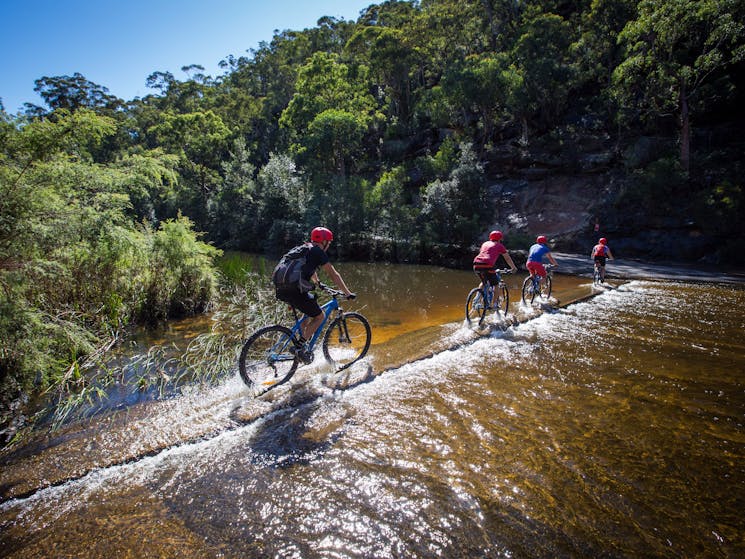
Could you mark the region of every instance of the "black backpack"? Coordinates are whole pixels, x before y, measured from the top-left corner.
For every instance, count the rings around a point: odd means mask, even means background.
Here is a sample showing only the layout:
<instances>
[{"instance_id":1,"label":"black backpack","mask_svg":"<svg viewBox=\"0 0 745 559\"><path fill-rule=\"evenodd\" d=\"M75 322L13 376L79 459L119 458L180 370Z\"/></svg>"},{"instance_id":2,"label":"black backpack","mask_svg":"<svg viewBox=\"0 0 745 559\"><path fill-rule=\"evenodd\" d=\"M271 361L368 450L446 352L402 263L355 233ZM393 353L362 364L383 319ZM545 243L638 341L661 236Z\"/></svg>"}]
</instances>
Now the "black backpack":
<instances>
[{"instance_id":1,"label":"black backpack","mask_svg":"<svg viewBox=\"0 0 745 559\"><path fill-rule=\"evenodd\" d=\"M314 284L308 280L302 278L302 269L306 262L310 250L313 245L308 243L295 247L283 256L275 268L272 274L272 281L278 291L296 290L302 293L306 293L314 288Z\"/></svg>"}]
</instances>

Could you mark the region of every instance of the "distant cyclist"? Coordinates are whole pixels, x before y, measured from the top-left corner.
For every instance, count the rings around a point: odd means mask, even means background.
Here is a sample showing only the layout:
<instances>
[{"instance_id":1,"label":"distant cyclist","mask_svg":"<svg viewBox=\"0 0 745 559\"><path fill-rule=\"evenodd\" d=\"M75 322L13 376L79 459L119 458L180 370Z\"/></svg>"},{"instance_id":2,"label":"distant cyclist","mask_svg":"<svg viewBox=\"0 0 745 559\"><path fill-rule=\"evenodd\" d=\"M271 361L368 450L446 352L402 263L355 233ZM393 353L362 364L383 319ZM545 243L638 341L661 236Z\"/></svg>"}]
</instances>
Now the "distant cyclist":
<instances>
[{"instance_id":1,"label":"distant cyclist","mask_svg":"<svg viewBox=\"0 0 745 559\"><path fill-rule=\"evenodd\" d=\"M547 238L543 235L539 235L536 239L536 243L530 247L526 265L531 277L537 276L541 281L546 275L546 271L543 264L543 258L546 257L553 266L558 266L558 264L551 253L551 251L547 244Z\"/></svg>"},{"instance_id":2,"label":"distant cyclist","mask_svg":"<svg viewBox=\"0 0 745 559\"><path fill-rule=\"evenodd\" d=\"M496 272L496 263L501 255L514 273L517 269L512 259L504 245L500 242L503 238L502 232L494 230L489 235L489 240L483 243L478 254L473 261L473 270L483 283L478 287L482 287L484 281L488 281L491 286L497 286L499 282Z\"/></svg>"},{"instance_id":3,"label":"distant cyclist","mask_svg":"<svg viewBox=\"0 0 745 559\"><path fill-rule=\"evenodd\" d=\"M310 237L311 242L297 247L290 252L299 252L302 248L306 248L303 255L305 262L301 269L301 276L302 280L300 285L277 286L276 297L301 311L308 317L302 324L300 341L303 345L303 354L299 354L301 359L308 360L310 356L306 345L323 321L323 313L313 294L309 292L309 282L320 283L316 272L320 268L324 270L340 290L344 292L348 299L354 299L356 295L349 290L341 276L329 261L327 251L333 239L333 233L325 227L317 227L312 230Z\"/></svg>"},{"instance_id":4,"label":"distant cyclist","mask_svg":"<svg viewBox=\"0 0 745 559\"><path fill-rule=\"evenodd\" d=\"M605 265L607 259L613 260L614 258L610 249L607 245L607 239L603 237L599 239L598 243L593 248L591 254L591 258L593 258L596 266L600 267L600 281L604 283L605 279Z\"/></svg>"}]
</instances>

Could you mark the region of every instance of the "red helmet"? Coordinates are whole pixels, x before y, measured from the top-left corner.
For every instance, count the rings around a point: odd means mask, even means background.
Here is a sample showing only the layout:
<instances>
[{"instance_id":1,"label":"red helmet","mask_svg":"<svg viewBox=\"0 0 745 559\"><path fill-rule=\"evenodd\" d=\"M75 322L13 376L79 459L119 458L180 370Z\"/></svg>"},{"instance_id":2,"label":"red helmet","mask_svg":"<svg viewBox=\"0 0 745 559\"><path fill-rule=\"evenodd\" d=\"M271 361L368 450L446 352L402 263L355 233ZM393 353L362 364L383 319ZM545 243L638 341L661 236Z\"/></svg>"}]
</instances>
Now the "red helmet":
<instances>
[{"instance_id":1,"label":"red helmet","mask_svg":"<svg viewBox=\"0 0 745 559\"><path fill-rule=\"evenodd\" d=\"M316 227L311 231L311 235L310 237L312 242L318 242L333 241L333 233L328 229L324 227Z\"/></svg>"},{"instance_id":2,"label":"red helmet","mask_svg":"<svg viewBox=\"0 0 745 559\"><path fill-rule=\"evenodd\" d=\"M492 231L489 235L489 240L492 241L500 241L503 237L503 235L501 231L495 230L496 231Z\"/></svg>"},{"instance_id":3,"label":"red helmet","mask_svg":"<svg viewBox=\"0 0 745 559\"><path fill-rule=\"evenodd\" d=\"M536 242L539 244L544 244L548 241L547 240L546 236L542 235L541 235L536 238Z\"/></svg>"},{"instance_id":4,"label":"red helmet","mask_svg":"<svg viewBox=\"0 0 745 559\"><path fill-rule=\"evenodd\" d=\"M606 245L607 243L607 239L605 238L600 238L598 242L600 243L598 244Z\"/></svg>"}]
</instances>

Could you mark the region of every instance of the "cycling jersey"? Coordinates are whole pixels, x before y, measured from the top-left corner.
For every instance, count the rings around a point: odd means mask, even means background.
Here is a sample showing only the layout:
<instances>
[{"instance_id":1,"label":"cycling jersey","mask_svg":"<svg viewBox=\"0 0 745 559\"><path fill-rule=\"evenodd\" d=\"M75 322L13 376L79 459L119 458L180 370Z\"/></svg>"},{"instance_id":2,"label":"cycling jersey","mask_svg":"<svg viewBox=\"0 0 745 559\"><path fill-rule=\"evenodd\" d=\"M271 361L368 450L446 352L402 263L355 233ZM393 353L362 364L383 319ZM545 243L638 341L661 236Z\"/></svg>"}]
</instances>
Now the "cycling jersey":
<instances>
[{"instance_id":1,"label":"cycling jersey","mask_svg":"<svg viewBox=\"0 0 745 559\"><path fill-rule=\"evenodd\" d=\"M598 244L593 247L592 254L593 258L598 257L607 257L607 255L608 249L606 245L600 244Z\"/></svg>"},{"instance_id":2,"label":"cycling jersey","mask_svg":"<svg viewBox=\"0 0 745 559\"><path fill-rule=\"evenodd\" d=\"M508 253L506 249L500 242L490 241L486 241L481 246L479 254L474 258L473 263L474 269L483 269L494 268L500 255Z\"/></svg>"},{"instance_id":3,"label":"cycling jersey","mask_svg":"<svg viewBox=\"0 0 745 559\"><path fill-rule=\"evenodd\" d=\"M543 244L535 243L537 244L532 245L529 251L527 262L532 262L543 263L543 257L550 252L550 248Z\"/></svg>"}]
</instances>

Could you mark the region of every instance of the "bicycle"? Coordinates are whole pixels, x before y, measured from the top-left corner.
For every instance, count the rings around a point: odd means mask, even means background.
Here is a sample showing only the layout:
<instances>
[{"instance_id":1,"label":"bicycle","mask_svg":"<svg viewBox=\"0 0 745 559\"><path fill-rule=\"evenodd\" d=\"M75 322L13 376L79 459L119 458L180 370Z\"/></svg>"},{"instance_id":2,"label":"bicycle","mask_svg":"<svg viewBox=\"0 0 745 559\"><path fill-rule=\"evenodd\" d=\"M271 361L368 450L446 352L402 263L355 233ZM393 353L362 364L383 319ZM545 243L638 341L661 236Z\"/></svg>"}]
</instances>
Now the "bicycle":
<instances>
[{"instance_id":1,"label":"bicycle","mask_svg":"<svg viewBox=\"0 0 745 559\"><path fill-rule=\"evenodd\" d=\"M532 304L537 294L542 299L548 299L550 296L552 288L552 270L554 266L550 264L545 265L546 272L546 276L541 279L536 275L528 276L524 281L522 287L522 300L523 304Z\"/></svg>"},{"instance_id":2,"label":"bicycle","mask_svg":"<svg viewBox=\"0 0 745 559\"><path fill-rule=\"evenodd\" d=\"M475 319L478 318L478 325L480 328L483 324L488 310L502 311L506 316L509 306L509 292L506 284L502 279L502 274L508 274L513 272L510 268L494 270L498 278L498 282L497 289L486 280L485 274L478 274L481 280L482 286L474 288L470 291L467 297L465 311L467 323L470 326Z\"/></svg>"},{"instance_id":3,"label":"bicycle","mask_svg":"<svg viewBox=\"0 0 745 559\"><path fill-rule=\"evenodd\" d=\"M336 373L347 368L364 357L369 349L371 341L371 329L368 320L358 312L344 312L337 299L346 295L342 292L320 283L319 288L330 296L330 300L321 307L324 317L322 322L308 343L308 350L311 354L311 359L303 361L300 356L302 345L299 340L302 322L306 317L291 307L296 321L291 328L278 324L263 327L252 334L245 343L240 353L238 365L241 378L249 388L254 388L257 394L265 392L288 381L294 374L300 363L309 364L313 361L312 352L323 331L322 349L326 360L334 366ZM331 318L328 328L324 328Z\"/></svg>"}]
</instances>

